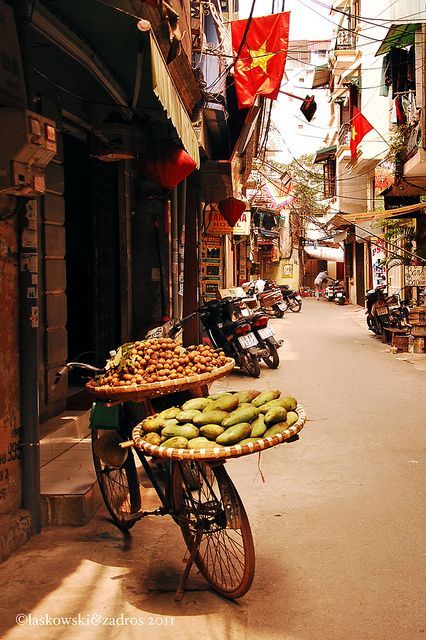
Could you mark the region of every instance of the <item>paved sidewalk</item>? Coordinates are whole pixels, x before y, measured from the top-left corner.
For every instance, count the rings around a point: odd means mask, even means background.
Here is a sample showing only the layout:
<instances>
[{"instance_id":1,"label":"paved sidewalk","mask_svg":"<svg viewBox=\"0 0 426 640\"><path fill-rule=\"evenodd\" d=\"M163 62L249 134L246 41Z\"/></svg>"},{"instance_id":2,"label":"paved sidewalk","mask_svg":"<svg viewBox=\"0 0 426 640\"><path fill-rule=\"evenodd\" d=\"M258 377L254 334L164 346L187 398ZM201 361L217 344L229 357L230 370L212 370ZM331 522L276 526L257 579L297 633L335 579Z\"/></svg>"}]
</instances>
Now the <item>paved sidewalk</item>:
<instances>
[{"instance_id":1,"label":"paved sidewalk","mask_svg":"<svg viewBox=\"0 0 426 640\"><path fill-rule=\"evenodd\" d=\"M412 366L412 354L393 354L365 328L362 311L307 299L300 314L288 314L271 322L280 338L285 340L280 368L274 372L265 368L257 381L236 372L215 384L215 389L277 388L297 397L308 413L308 421L298 441L227 463L227 468L245 504L253 530L256 550L256 576L250 592L236 604L211 593L203 579L193 572L182 603L172 600L185 552L180 532L169 518L148 518L134 527L131 537L125 539L107 519L104 509L85 527L47 529L32 539L2 565L0 636L4 640L26 640L33 635L38 640L79 639L231 640L415 640L426 635L425 511L426 461L426 378L421 357Z\"/></svg>"}]
</instances>

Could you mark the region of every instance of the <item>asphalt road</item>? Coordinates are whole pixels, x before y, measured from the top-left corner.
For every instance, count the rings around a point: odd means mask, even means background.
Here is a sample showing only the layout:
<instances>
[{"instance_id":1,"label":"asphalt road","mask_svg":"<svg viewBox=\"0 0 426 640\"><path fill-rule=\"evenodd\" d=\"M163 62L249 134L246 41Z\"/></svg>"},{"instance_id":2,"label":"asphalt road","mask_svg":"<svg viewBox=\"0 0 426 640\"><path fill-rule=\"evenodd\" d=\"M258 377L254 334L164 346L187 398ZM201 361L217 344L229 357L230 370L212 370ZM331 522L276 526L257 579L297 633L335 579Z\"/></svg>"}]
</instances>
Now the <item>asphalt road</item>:
<instances>
[{"instance_id":1,"label":"asphalt road","mask_svg":"<svg viewBox=\"0 0 426 640\"><path fill-rule=\"evenodd\" d=\"M243 500L252 525L256 549L256 575L250 592L237 603L228 602L209 591L202 578L193 573L182 603L174 603L173 595L185 551L178 528L167 518L148 518L134 527L132 537L124 540L102 512L86 527L45 530L3 564L0 629L2 639L38 638L136 638L205 640L414 640L426 637L425 601L425 472L426 356L393 353L365 329L363 312L351 306L342 308L322 301L306 300L301 313L271 321L278 335L285 340L280 368L274 372L262 368L262 378L254 380L236 373L215 384L216 389L281 388L283 393L296 396L309 416L298 441L226 463ZM20 611L27 616L19 626L15 618Z\"/></svg>"}]
</instances>

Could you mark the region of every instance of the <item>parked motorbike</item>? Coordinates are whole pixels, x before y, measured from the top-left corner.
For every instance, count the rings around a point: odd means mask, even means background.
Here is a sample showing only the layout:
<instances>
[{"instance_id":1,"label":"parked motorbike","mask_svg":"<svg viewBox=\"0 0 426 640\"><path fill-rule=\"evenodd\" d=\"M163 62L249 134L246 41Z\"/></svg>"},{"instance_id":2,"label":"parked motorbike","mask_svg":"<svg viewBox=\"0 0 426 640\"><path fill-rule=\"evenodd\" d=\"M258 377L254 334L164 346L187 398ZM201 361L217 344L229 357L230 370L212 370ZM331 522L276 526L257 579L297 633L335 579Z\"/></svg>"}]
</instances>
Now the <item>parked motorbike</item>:
<instances>
[{"instance_id":1,"label":"parked motorbike","mask_svg":"<svg viewBox=\"0 0 426 640\"><path fill-rule=\"evenodd\" d=\"M289 309L291 311L295 313L300 312L302 305L302 298L299 291L291 290L288 285L279 285L280 290L283 297L283 301L285 306L285 310Z\"/></svg>"},{"instance_id":2,"label":"parked motorbike","mask_svg":"<svg viewBox=\"0 0 426 640\"><path fill-rule=\"evenodd\" d=\"M269 350L259 341L252 329L251 323L245 316L235 319L235 301L230 297L219 301L213 300L206 303L201 307L197 311L208 337L216 348L221 348L228 357L233 357L237 365L253 377L257 378L260 374L260 365L259 360L270 357Z\"/></svg>"},{"instance_id":3,"label":"parked motorbike","mask_svg":"<svg viewBox=\"0 0 426 640\"><path fill-rule=\"evenodd\" d=\"M385 285L381 285L367 292L365 297L366 301L366 311L368 328L377 335L382 335L385 328L403 328L409 326L409 308L408 301L402 300L400 292L387 296Z\"/></svg>"},{"instance_id":4,"label":"parked motorbike","mask_svg":"<svg viewBox=\"0 0 426 640\"><path fill-rule=\"evenodd\" d=\"M236 298L234 303L239 312L239 316L245 318L250 322L252 330L257 339L260 346L267 350L267 354L260 357L269 368L274 369L279 368L280 360L278 350L283 344L283 340L276 340L273 329L268 325L269 321L269 316L260 310L254 310L249 307L252 298Z\"/></svg>"},{"instance_id":5,"label":"parked motorbike","mask_svg":"<svg viewBox=\"0 0 426 640\"><path fill-rule=\"evenodd\" d=\"M256 295L262 310L270 316L282 318L284 316L285 306L282 294L279 288L273 280L266 280L263 292L257 290L255 282L247 283L246 290L248 295L251 296Z\"/></svg>"},{"instance_id":6,"label":"parked motorbike","mask_svg":"<svg viewBox=\"0 0 426 640\"><path fill-rule=\"evenodd\" d=\"M343 305L346 303L346 294L344 286L340 280L336 280L329 283L326 288L325 295L327 301L331 302L335 302L336 304Z\"/></svg>"}]
</instances>

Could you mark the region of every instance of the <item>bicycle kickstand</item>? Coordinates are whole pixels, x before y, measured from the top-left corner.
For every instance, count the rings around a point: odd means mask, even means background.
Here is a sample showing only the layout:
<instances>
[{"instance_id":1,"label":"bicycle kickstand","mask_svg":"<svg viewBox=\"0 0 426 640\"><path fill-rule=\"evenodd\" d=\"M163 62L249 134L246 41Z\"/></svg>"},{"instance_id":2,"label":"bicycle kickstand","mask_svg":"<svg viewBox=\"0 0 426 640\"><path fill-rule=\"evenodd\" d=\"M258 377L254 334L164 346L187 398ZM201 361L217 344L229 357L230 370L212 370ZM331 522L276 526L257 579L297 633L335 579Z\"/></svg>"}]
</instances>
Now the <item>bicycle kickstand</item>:
<instances>
[{"instance_id":1,"label":"bicycle kickstand","mask_svg":"<svg viewBox=\"0 0 426 640\"><path fill-rule=\"evenodd\" d=\"M179 583L175 593L174 600L178 602L182 600L185 587L185 584L194 561L196 555L199 549L199 547L203 533L201 528L197 530L197 531L193 546L189 556L184 570L179 581Z\"/></svg>"}]
</instances>

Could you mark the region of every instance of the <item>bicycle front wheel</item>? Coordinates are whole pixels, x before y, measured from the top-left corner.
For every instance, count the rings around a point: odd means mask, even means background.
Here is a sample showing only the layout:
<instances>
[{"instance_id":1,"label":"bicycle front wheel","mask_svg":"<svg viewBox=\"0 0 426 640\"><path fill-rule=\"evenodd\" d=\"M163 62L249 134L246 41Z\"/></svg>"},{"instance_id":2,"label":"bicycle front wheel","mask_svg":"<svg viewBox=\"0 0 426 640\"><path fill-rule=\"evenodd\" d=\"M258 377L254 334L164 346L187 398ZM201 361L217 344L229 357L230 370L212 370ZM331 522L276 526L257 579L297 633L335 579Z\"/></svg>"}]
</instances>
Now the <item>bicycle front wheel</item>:
<instances>
[{"instance_id":1,"label":"bicycle front wheel","mask_svg":"<svg viewBox=\"0 0 426 640\"><path fill-rule=\"evenodd\" d=\"M127 531L135 524L135 520L129 519L130 515L139 511L141 507L141 495L133 451L129 448L127 458L122 465L118 467L109 466L100 455L102 432L96 429L92 429L92 452L94 465L98 482L104 502L115 525L122 531ZM117 443L123 440L117 432L107 432L116 435Z\"/></svg>"},{"instance_id":2,"label":"bicycle front wheel","mask_svg":"<svg viewBox=\"0 0 426 640\"><path fill-rule=\"evenodd\" d=\"M253 540L249 522L242 502L234 486L222 464L215 466L197 461L185 461L185 463L174 462L172 476L172 497L178 523L189 551L199 542L198 550L195 556L195 563L204 577L218 593L228 598L238 598L247 593L253 581L255 566L255 557ZM187 474L182 468L182 464L191 466L191 476L198 479L190 485L186 480Z\"/></svg>"}]
</instances>

